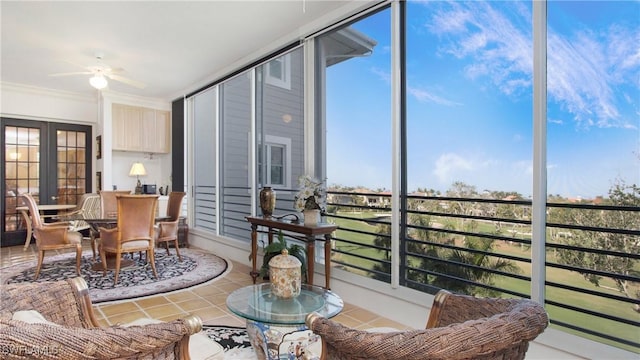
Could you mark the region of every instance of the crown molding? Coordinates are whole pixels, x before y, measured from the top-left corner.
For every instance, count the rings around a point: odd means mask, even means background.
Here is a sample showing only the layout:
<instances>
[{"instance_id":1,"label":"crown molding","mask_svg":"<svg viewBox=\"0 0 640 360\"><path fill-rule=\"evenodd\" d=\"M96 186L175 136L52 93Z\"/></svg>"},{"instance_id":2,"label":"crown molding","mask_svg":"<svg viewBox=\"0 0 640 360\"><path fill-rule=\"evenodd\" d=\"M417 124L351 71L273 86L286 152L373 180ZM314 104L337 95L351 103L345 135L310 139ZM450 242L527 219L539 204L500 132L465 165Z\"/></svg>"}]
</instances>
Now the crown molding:
<instances>
[{"instance_id":1,"label":"crown molding","mask_svg":"<svg viewBox=\"0 0 640 360\"><path fill-rule=\"evenodd\" d=\"M45 88L22 84L6 82L0 82L0 88L2 92L8 91L9 92L17 92L25 94L44 96L62 98L83 102L93 103L97 103L97 96L93 96L84 94Z\"/></svg>"}]
</instances>

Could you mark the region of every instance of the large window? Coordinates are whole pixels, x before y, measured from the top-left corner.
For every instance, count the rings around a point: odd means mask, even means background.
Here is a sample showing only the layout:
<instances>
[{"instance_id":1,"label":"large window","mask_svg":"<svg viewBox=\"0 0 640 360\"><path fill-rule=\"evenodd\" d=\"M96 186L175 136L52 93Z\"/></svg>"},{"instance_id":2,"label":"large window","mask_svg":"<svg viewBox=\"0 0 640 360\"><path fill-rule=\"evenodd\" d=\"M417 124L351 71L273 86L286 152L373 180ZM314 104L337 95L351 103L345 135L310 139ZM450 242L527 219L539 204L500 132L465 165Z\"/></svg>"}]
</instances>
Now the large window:
<instances>
[{"instance_id":1,"label":"large window","mask_svg":"<svg viewBox=\"0 0 640 360\"><path fill-rule=\"evenodd\" d=\"M250 138L246 135L251 133L253 99L252 94L253 71L248 71L234 77L220 85L220 128L220 172L220 191L219 198L220 224L219 228L220 234L233 237L249 239L249 233L246 224L245 216L251 213L251 199L252 173L247 169L250 162Z\"/></svg>"},{"instance_id":2,"label":"large window","mask_svg":"<svg viewBox=\"0 0 640 360\"><path fill-rule=\"evenodd\" d=\"M552 1L548 3L547 40L547 190L548 194L547 219L547 267L546 302L553 323L570 332L588 333L587 337L610 343L609 337L617 338L614 344L638 352L640 348L640 304L640 266L640 214L637 209L640 204L640 118L638 111L640 100L639 73L640 3L625 1ZM621 319L634 319L628 323Z\"/></svg>"},{"instance_id":3,"label":"large window","mask_svg":"<svg viewBox=\"0 0 640 360\"><path fill-rule=\"evenodd\" d=\"M221 94L219 177L225 235L248 240L248 225L242 218L251 212L260 186L272 186L278 191L276 213L292 212L297 177L308 172L328 184L327 220L337 223L331 262L341 270L333 273L349 282L355 274L377 280L375 287L406 287L434 294L440 288L478 296L529 297L546 304L554 328L639 353L640 262L640 148L638 35L640 31L640 2L595 1L551 2L525 1L415 1L394 1L354 20L339 24L305 42L314 46L306 68L315 93L304 96L302 48L293 50L219 85ZM304 99L314 99L306 108L314 119L305 119Z\"/></svg>"},{"instance_id":4,"label":"large window","mask_svg":"<svg viewBox=\"0 0 640 360\"><path fill-rule=\"evenodd\" d=\"M193 124L193 170L194 199L193 210L194 226L212 232L216 232L216 218L217 212L216 193L217 175L215 163L210 160L217 158L217 134L216 130L217 112L217 89L213 88L195 96L191 100L191 116Z\"/></svg>"},{"instance_id":5,"label":"large window","mask_svg":"<svg viewBox=\"0 0 640 360\"><path fill-rule=\"evenodd\" d=\"M265 186L272 186L277 191L276 213L288 213L293 212L293 196L298 185L297 178L304 173L305 140L304 99L303 52L301 47L273 59L256 68L259 80L263 74L267 81L258 81L256 88L256 105L257 183L257 190ZM286 86L272 80L277 73L279 78L286 79Z\"/></svg>"},{"instance_id":6,"label":"large window","mask_svg":"<svg viewBox=\"0 0 640 360\"><path fill-rule=\"evenodd\" d=\"M350 206L330 205L327 210L331 215L343 218L341 226L359 232L355 237L353 232L338 230L335 235L334 262L346 268L359 273L364 269L370 269L376 278L389 281L390 264L371 260L381 258L390 260L390 233L388 209L378 207L374 213L359 207L368 204L367 193L384 191L389 192L391 188L392 169L391 66L391 25L390 10L386 9L358 21L320 36L317 40L316 53L319 65L318 84L325 84L326 89L319 88L326 96L325 120L326 124L326 181L331 192L358 192L358 196L345 195L344 201L339 200L340 195L330 195L329 203L343 203ZM375 250L368 246L358 246L362 244L370 245L374 243L379 247Z\"/></svg>"},{"instance_id":7,"label":"large window","mask_svg":"<svg viewBox=\"0 0 640 360\"><path fill-rule=\"evenodd\" d=\"M188 99L191 120L194 128L192 136L193 162L191 170L193 174L194 202L193 207L195 228L248 241L250 228L244 218L256 210L252 208L252 200L262 186L273 186L278 192L277 208L283 212L291 212L293 208L293 195L296 185L295 181L303 172L304 146L304 125L302 48L298 48L224 81ZM274 76L282 80L286 79L287 87L269 80L263 81L263 76L271 80Z\"/></svg>"},{"instance_id":8,"label":"large window","mask_svg":"<svg viewBox=\"0 0 640 360\"><path fill-rule=\"evenodd\" d=\"M531 274L530 247L520 245L531 241L531 228L521 223L528 214L510 203L487 202L487 200L526 200L532 196L533 132L533 118L532 6L531 2L412 2L407 2L406 63L406 124L407 192L417 197L407 199L407 226L403 235L406 242L403 274L409 286L424 288L431 286L477 295L498 295L493 286L499 285L523 296L529 296L531 286L527 280L511 277L517 274ZM501 224L486 219L497 214L505 219ZM499 237L512 235L514 241L501 241ZM511 254L510 261L492 254ZM477 218L459 218L460 214Z\"/></svg>"}]
</instances>

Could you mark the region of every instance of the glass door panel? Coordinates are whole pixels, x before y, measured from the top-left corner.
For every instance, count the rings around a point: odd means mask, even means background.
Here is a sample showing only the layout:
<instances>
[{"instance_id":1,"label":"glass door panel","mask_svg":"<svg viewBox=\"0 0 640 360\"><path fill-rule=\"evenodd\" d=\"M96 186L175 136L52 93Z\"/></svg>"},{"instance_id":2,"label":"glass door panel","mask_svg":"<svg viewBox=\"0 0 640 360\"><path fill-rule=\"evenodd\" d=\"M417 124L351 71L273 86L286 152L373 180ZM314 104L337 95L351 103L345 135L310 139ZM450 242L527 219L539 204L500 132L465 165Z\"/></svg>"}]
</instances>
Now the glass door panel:
<instances>
[{"instance_id":1,"label":"glass door panel","mask_svg":"<svg viewBox=\"0 0 640 360\"><path fill-rule=\"evenodd\" d=\"M24 229L24 223L22 218L15 208L21 205L18 195L22 193L32 193L36 198L39 194L39 170L40 160L39 156L40 138L40 129L15 126L7 126L4 131L5 147L5 160L4 164L5 172L4 179L5 188L4 195L5 210L4 215L5 231L16 231Z\"/></svg>"},{"instance_id":2,"label":"glass door panel","mask_svg":"<svg viewBox=\"0 0 640 360\"><path fill-rule=\"evenodd\" d=\"M86 144L86 132L69 130L59 130L56 132L57 140L57 181L58 185L57 194L53 196L58 204L77 204L86 190L86 152L85 148Z\"/></svg>"},{"instance_id":3,"label":"glass door panel","mask_svg":"<svg viewBox=\"0 0 640 360\"><path fill-rule=\"evenodd\" d=\"M0 169L0 175L3 179L0 188L4 197L2 203L2 215L0 223L1 246L11 246L25 243L26 225L20 212L15 209L23 204L18 195L25 193L31 193L39 204L76 204L84 193L91 190L90 144L91 128L90 126L2 118L2 126L0 134L3 165Z\"/></svg>"}]
</instances>

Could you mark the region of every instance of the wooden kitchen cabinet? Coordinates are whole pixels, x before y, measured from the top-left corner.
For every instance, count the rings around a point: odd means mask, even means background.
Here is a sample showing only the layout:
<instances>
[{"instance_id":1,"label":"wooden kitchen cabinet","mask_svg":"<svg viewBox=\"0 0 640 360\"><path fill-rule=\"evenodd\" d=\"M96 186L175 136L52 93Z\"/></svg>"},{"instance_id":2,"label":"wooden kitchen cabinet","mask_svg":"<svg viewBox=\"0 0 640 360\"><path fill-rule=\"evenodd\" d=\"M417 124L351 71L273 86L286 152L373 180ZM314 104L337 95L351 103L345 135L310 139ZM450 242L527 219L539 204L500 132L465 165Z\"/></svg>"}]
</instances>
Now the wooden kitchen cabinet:
<instances>
[{"instance_id":1,"label":"wooden kitchen cabinet","mask_svg":"<svg viewBox=\"0 0 640 360\"><path fill-rule=\"evenodd\" d=\"M113 135L113 150L120 151L132 151L150 153L168 153L170 149L170 115L169 111L158 110L154 109L118 104L113 104L112 111Z\"/></svg>"}]
</instances>

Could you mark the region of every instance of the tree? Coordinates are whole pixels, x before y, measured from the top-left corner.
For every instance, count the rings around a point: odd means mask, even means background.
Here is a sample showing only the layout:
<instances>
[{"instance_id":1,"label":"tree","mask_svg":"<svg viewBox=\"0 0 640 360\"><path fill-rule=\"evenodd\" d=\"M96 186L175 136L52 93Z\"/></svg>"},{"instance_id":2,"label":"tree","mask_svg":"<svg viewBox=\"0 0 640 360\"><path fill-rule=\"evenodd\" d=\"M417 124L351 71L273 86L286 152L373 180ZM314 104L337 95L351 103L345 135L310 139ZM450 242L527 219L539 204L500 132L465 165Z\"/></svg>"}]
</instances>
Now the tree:
<instances>
[{"instance_id":1,"label":"tree","mask_svg":"<svg viewBox=\"0 0 640 360\"><path fill-rule=\"evenodd\" d=\"M555 214L565 223L586 226L623 229L640 229L640 214L634 211L568 209ZM581 268L624 275L632 275L637 276L637 260L631 258L574 250L564 250L558 250L558 259L560 263ZM572 236L565 239L558 237L558 239L568 245L585 248L612 251L627 254L640 254L640 235L624 234L590 231L573 231ZM609 191L609 199L612 205L621 206L640 206L640 187L636 185L627 185L621 180L617 180ZM640 290L628 280L616 278L611 278L620 292L631 298L640 299ZM600 286L602 281L601 276L583 272L579 272L582 276L596 286ZM634 310L640 313L640 306L634 305Z\"/></svg>"},{"instance_id":2,"label":"tree","mask_svg":"<svg viewBox=\"0 0 640 360\"><path fill-rule=\"evenodd\" d=\"M373 268L371 269L377 272L371 277L377 280L388 282L390 282L391 267L390 263L391 255L390 246L391 248L391 226L388 224L379 224L375 233L379 234L375 237L373 242L375 246L386 249L387 250L377 249L378 252L382 252L384 256L382 260L374 264Z\"/></svg>"}]
</instances>

